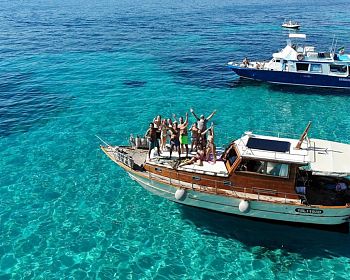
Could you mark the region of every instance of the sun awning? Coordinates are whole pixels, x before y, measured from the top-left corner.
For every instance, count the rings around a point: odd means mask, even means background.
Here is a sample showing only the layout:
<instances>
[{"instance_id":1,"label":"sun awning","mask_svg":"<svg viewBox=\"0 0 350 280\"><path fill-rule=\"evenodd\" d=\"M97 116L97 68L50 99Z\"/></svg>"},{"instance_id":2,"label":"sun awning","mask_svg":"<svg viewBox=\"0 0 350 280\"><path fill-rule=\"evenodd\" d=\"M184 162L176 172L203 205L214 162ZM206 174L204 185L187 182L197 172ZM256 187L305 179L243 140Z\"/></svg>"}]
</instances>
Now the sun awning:
<instances>
[{"instance_id":1,"label":"sun awning","mask_svg":"<svg viewBox=\"0 0 350 280\"><path fill-rule=\"evenodd\" d=\"M339 177L343 177L350 176L350 145L341 143L324 140L316 139L310 139L311 145L309 149L309 153L310 161L308 168L315 175L319 175Z\"/></svg>"}]
</instances>

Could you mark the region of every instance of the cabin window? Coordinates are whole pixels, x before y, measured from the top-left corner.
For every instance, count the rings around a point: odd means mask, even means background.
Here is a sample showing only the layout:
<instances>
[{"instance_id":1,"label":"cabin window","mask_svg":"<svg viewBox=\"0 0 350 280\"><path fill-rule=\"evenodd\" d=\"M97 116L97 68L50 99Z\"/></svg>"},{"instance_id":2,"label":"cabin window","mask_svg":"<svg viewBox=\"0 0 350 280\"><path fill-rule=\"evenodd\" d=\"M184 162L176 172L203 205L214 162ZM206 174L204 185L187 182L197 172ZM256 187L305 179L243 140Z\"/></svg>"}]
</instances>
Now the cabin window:
<instances>
[{"instance_id":1,"label":"cabin window","mask_svg":"<svg viewBox=\"0 0 350 280\"><path fill-rule=\"evenodd\" d=\"M310 72L321 73L322 71L321 64L310 64Z\"/></svg>"},{"instance_id":2,"label":"cabin window","mask_svg":"<svg viewBox=\"0 0 350 280\"><path fill-rule=\"evenodd\" d=\"M304 63L296 63L297 72L298 71L308 71L309 65L310 64Z\"/></svg>"},{"instance_id":3,"label":"cabin window","mask_svg":"<svg viewBox=\"0 0 350 280\"><path fill-rule=\"evenodd\" d=\"M266 161L254 160L247 160L247 159L242 161L242 163L238 166L237 171L245 172L249 172L256 173L264 175L277 177L288 178L289 174L289 165L285 163L270 162Z\"/></svg>"},{"instance_id":4,"label":"cabin window","mask_svg":"<svg viewBox=\"0 0 350 280\"><path fill-rule=\"evenodd\" d=\"M288 177L288 171L289 169L288 164L277 163L273 162L266 162L266 174L268 175L282 177Z\"/></svg>"},{"instance_id":5,"label":"cabin window","mask_svg":"<svg viewBox=\"0 0 350 280\"><path fill-rule=\"evenodd\" d=\"M330 65L330 72L335 73L347 73L347 69L346 65Z\"/></svg>"}]
</instances>

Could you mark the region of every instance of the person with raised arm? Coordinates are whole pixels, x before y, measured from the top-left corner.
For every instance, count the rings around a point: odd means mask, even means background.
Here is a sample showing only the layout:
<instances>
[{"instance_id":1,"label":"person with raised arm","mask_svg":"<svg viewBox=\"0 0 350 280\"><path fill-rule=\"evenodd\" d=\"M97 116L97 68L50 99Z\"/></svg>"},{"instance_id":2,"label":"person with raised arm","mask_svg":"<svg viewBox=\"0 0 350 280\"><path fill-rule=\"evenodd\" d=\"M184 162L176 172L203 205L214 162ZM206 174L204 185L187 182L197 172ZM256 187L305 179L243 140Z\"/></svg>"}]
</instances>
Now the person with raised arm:
<instances>
[{"instance_id":1,"label":"person with raised arm","mask_svg":"<svg viewBox=\"0 0 350 280\"><path fill-rule=\"evenodd\" d=\"M206 117L202 114L199 118L195 113L193 109L191 107L190 111L193 115L196 118L197 122L198 129L202 132L206 130L207 128L207 124L210 119L215 115L216 111L215 109L209 116L205 118Z\"/></svg>"}]
</instances>

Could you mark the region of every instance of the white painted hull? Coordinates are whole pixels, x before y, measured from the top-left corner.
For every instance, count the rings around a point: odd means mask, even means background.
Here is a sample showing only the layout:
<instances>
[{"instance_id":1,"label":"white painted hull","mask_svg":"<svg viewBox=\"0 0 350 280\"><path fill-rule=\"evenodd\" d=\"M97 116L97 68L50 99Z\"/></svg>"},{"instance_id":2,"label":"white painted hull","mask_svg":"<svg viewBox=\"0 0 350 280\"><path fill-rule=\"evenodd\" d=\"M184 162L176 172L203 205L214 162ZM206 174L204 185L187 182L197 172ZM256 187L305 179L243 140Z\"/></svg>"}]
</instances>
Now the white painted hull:
<instances>
[{"instance_id":1,"label":"white painted hull","mask_svg":"<svg viewBox=\"0 0 350 280\"><path fill-rule=\"evenodd\" d=\"M239 198L217 195L196 191L191 189L187 190L183 198L180 200L175 199L175 193L178 188L143 177L133 173L129 173L130 177L147 190L157 195L178 203L225 213L249 217L288 222L324 225L336 225L348 223L350 215L350 208L340 207L321 207L301 205L296 205L281 203L275 203L258 200L249 200L249 210L242 213L239 209L239 205L242 200Z\"/></svg>"}]
</instances>

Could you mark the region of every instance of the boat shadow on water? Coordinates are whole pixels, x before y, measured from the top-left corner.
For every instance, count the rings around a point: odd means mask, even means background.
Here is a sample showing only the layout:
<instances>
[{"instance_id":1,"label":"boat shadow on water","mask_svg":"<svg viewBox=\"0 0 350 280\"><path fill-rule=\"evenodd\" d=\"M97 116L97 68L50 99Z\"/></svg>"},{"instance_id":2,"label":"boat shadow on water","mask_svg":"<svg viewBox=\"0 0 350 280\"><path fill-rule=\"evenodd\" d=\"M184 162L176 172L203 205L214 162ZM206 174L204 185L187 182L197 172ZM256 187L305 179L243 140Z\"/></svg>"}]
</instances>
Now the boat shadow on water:
<instances>
[{"instance_id":1,"label":"boat shadow on water","mask_svg":"<svg viewBox=\"0 0 350 280\"><path fill-rule=\"evenodd\" d=\"M268 222L243 218L238 216L228 215L198 208L182 205L180 209L184 219L193 225L203 234L231 239L235 239L247 247L248 250L255 252L257 247L269 250L282 250L288 253L293 253L298 254L305 258L311 258L318 257L331 258L341 256L350 257L350 252L348 244L350 243L349 225L324 229L300 225L299 226L277 223L279 222Z\"/></svg>"},{"instance_id":2,"label":"boat shadow on water","mask_svg":"<svg viewBox=\"0 0 350 280\"><path fill-rule=\"evenodd\" d=\"M327 88L306 87L305 86L285 85L281 85L269 84L268 86L270 90L275 91L293 94L300 94L317 95L348 96L350 95L350 90L348 89Z\"/></svg>"}]
</instances>

